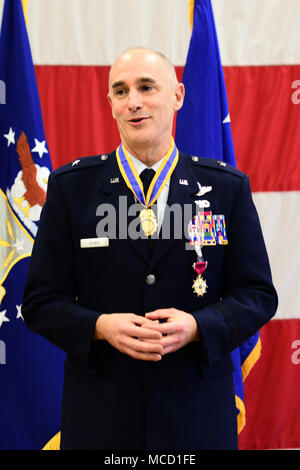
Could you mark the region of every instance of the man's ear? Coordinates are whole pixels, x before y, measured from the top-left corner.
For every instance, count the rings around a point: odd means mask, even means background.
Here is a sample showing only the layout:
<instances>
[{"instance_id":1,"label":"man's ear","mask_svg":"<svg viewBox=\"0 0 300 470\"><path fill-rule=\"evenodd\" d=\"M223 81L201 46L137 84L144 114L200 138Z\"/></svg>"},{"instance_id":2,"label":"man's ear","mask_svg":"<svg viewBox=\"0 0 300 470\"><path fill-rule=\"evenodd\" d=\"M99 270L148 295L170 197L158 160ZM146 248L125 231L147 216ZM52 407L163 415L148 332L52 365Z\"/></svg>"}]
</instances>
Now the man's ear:
<instances>
[{"instance_id":1,"label":"man's ear","mask_svg":"<svg viewBox=\"0 0 300 470\"><path fill-rule=\"evenodd\" d=\"M113 110L111 97L110 96L108 92L107 97L111 107L112 113L113 118L115 119L115 115Z\"/></svg>"},{"instance_id":2,"label":"man's ear","mask_svg":"<svg viewBox=\"0 0 300 470\"><path fill-rule=\"evenodd\" d=\"M175 95L174 106L174 110L177 111L182 107L184 101L185 91L184 84L182 83L178 83L175 88Z\"/></svg>"}]
</instances>

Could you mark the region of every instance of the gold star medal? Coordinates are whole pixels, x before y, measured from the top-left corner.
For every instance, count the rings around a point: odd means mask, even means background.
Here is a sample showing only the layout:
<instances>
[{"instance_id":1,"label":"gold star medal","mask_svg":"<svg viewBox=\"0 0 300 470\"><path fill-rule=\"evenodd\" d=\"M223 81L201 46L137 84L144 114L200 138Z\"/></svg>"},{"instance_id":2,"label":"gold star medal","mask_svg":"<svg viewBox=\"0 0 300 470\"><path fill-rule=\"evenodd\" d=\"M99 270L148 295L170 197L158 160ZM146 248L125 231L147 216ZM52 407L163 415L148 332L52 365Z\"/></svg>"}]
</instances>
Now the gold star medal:
<instances>
[{"instance_id":1,"label":"gold star medal","mask_svg":"<svg viewBox=\"0 0 300 470\"><path fill-rule=\"evenodd\" d=\"M192 288L193 286L193 292L197 294L199 296L203 296L207 291L207 287L208 287L205 280L203 279L201 275L198 275L196 279L195 279Z\"/></svg>"},{"instance_id":2,"label":"gold star medal","mask_svg":"<svg viewBox=\"0 0 300 470\"><path fill-rule=\"evenodd\" d=\"M142 228L146 236L150 236L154 234L158 227L157 220L154 211L150 208L156 201L165 185L170 178L173 171L178 161L179 154L173 138L171 140L171 145L168 152L162 160L162 161L152 180L146 195L144 193L142 182L126 149L121 143L116 152L116 156L120 171L128 187L132 191L136 198L144 207L139 216L140 218Z\"/></svg>"}]
</instances>

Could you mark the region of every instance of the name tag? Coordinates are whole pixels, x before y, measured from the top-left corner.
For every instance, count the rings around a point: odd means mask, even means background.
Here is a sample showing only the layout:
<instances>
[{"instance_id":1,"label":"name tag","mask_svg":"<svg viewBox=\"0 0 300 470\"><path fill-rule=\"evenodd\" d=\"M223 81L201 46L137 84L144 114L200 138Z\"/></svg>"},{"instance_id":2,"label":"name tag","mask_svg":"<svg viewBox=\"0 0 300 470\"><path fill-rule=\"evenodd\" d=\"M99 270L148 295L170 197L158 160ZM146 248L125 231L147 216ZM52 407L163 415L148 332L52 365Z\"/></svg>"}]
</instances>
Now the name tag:
<instances>
[{"instance_id":1,"label":"name tag","mask_svg":"<svg viewBox=\"0 0 300 470\"><path fill-rule=\"evenodd\" d=\"M108 247L109 245L109 238L107 237L103 237L99 238L93 238L81 239L80 242L80 247L83 248L89 248L104 247Z\"/></svg>"}]
</instances>

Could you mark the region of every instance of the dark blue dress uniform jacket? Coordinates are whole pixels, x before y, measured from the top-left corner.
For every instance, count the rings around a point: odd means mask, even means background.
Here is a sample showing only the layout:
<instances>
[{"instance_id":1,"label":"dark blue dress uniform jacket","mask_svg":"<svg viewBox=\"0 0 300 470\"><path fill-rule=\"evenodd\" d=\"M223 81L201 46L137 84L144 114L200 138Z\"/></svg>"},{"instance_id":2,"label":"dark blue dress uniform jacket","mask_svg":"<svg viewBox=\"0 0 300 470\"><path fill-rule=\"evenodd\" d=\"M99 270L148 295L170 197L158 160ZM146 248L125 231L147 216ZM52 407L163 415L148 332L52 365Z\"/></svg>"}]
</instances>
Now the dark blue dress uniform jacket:
<instances>
[{"instance_id":1,"label":"dark blue dress uniform jacket","mask_svg":"<svg viewBox=\"0 0 300 470\"><path fill-rule=\"evenodd\" d=\"M87 157L59 168L50 175L46 203L42 212L38 234L34 245L28 277L24 293L22 312L27 326L67 352L62 410L62 449L162 449L166 450L233 449L237 447L237 430L235 400L232 377L233 366L230 353L274 316L277 306L277 296L272 282L269 264L258 217L252 200L248 176L228 165L224 166L212 159L196 158L182 154L171 177L168 204L187 205L197 211L195 200L208 199L212 214L225 214L228 245L205 246L202 250L204 259L209 262L204 275L209 289L202 298L193 292L192 285L196 275L192 265L196 260L196 251L186 249L187 238L158 239L149 260L146 240L125 239L119 216L119 197L124 195L129 207L135 199L122 178L114 152L107 157ZM201 339L165 356L158 363L136 360L118 351L105 341L92 341L95 323L100 313L132 312L141 315L159 308L173 307L191 313L197 321ZM98 207L102 204L112 204L116 210L116 238L110 232L109 247L80 248L80 239L97 237L97 225L102 220ZM199 189L198 184L213 188L203 196L195 196ZM181 222L185 231L189 220ZM111 183L113 178L119 178L119 182ZM179 184L186 178L188 185ZM149 273L153 282L147 282Z\"/></svg>"}]
</instances>

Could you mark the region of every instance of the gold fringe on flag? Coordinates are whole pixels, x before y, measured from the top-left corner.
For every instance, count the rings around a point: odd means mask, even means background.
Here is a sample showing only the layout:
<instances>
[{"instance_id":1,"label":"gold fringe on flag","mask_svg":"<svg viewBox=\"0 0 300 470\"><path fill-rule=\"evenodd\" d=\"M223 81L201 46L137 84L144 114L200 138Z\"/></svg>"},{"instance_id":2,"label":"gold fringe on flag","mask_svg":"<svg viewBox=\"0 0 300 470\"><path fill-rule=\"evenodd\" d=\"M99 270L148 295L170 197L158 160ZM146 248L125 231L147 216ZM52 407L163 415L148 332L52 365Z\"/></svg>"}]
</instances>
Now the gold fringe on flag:
<instances>
[{"instance_id":1,"label":"gold fringe on flag","mask_svg":"<svg viewBox=\"0 0 300 470\"><path fill-rule=\"evenodd\" d=\"M244 382L247 377L258 360L261 354L262 347L260 337L259 337L257 342L255 346L247 358L243 363L241 367L242 369L242 377ZM246 412L244 403L241 398L235 395L236 406L239 411L238 418L237 416L238 435L242 430L246 423Z\"/></svg>"},{"instance_id":2,"label":"gold fringe on flag","mask_svg":"<svg viewBox=\"0 0 300 470\"><path fill-rule=\"evenodd\" d=\"M244 403L241 398L239 398L236 394L235 396L236 406L239 411L239 413L237 417L237 422L238 434L240 434L246 423L246 412Z\"/></svg>"},{"instance_id":3,"label":"gold fringe on flag","mask_svg":"<svg viewBox=\"0 0 300 470\"><path fill-rule=\"evenodd\" d=\"M194 13L194 0L189 0L188 4L189 14L189 21L191 29L192 31L193 27Z\"/></svg>"},{"instance_id":4,"label":"gold fringe on flag","mask_svg":"<svg viewBox=\"0 0 300 470\"><path fill-rule=\"evenodd\" d=\"M260 356L262 348L260 337L259 337L257 342L255 346L247 358L242 365L242 369L243 381L245 381L245 380L254 366L255 364L258 360Z\"/></svg>"},{"instance_id":5,"label":"gold fringe on flag","mask_svg":"<svg viewBox=\"0 0 300 470\"><path fill-rule=\"evenodd\" d=\"M24 16L26 24L28 23L27 11L28 1L29 0L22 0L22 1Z\"/></svg>"},{"instance_id":6,"label":"gold fringe on flag","mask_svg":"<svg viewBox=\"0 0 300 470\"><path fill-rule=\"evenodd\" d=\"M53 436L43 448L42 450L60 450L60 442L61 434L59 431L57 434Z\"/></svg>"}]
</instances>

